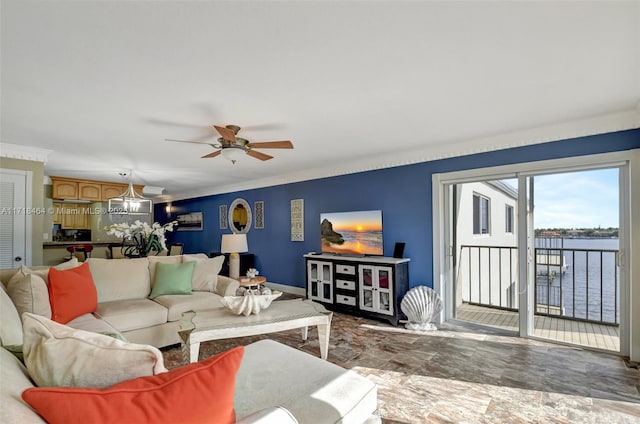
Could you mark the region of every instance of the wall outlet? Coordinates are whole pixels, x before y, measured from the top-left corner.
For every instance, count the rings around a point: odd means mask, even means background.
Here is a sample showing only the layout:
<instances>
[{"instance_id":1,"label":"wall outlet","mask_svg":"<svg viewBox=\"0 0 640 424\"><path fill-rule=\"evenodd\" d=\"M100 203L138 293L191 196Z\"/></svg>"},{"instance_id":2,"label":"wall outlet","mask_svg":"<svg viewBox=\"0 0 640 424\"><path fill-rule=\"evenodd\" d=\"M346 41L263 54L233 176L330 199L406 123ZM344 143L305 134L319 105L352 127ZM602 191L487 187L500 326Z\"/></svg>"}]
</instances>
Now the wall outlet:
<instances>
[{"instance_id":1,"label":"wall outlet","mask_svg":"<svg viewBox=\"0 0 640 424\"><path fill-rule=\"evenodd\" d=\"M49 233L43 233L43 240L49 240Z\"/></svg>"}]
</instances>

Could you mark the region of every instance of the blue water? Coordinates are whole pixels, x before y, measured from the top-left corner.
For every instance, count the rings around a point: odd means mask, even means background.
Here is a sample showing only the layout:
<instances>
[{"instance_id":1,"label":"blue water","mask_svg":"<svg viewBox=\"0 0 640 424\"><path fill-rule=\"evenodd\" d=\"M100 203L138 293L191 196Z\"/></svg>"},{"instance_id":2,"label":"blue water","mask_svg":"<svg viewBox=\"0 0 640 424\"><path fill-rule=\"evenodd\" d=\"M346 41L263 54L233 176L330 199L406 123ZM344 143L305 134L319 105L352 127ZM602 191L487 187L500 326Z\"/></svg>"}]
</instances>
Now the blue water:
<instances>
[{"instance_id":1,"label":"blue water","mask_svg":"<svg viewBox=\"0 0 640 424\"><path fill-rule=\"evenodd\" d=\"M565 316L615 323L619 323L620 308L619 269L616 264L616 252L619 248L619 239L563 239L564 255L567 267L564 274L558 273L551 283L549 292L546 292L546 285L538 285L539 291L536 296L538 303L545 303L548 297L550 304L563 307ZM559 305L560 291L562 300Z\"/></svg>"}]
</instances>

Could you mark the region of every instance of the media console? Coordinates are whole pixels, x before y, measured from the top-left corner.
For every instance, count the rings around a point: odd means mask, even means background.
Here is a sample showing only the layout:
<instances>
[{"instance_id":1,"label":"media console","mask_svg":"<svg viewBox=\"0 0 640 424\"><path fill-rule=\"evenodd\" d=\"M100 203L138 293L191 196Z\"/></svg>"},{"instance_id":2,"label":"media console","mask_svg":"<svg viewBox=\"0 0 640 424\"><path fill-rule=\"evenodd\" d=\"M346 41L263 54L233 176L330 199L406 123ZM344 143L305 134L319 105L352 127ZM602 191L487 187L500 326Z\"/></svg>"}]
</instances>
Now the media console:
<instances>
[{"instance_id":1,"label":"media console","mask_svg":"<svg viewBox=\"0 0 640 424\"><path fill-rule=\"evenodd\" d=\"M374 256L344 256L329 254L312 253L304 255L306 264L306 290L307 298L325 305L328 309L360 316L367 316L386 320L397 326L400 319L405 318L400 309L400 302L409 288L408 269L409 259Z\"/></svg>"}]
</instances>

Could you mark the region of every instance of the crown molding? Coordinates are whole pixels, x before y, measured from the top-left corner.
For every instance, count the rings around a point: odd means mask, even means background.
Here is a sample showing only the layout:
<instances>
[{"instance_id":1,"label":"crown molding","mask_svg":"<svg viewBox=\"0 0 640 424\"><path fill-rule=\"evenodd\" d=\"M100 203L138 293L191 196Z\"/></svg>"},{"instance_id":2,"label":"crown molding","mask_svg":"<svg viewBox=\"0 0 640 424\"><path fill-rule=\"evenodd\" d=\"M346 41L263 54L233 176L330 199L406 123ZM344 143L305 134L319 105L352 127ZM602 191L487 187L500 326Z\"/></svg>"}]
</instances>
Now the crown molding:
<instances>
[{"instance_id":1,"label":"crown molding","mask_svg":"<svg viewBox=\"0 0 640 424\"><path fill-rule=\"evenodd\" d=\"M315 168L276 177L185 192L165 195L160 198L161 202L181 200L273 186L336 176L370 171L481 153L549 142L640 128L640 101L634 108L603 115L580 119L478 138L462 140L441 140L435 143L430 143L423 148L411 149L396 153L382 156L363 157L357 160L338 164L331 168Z\"/></svg>"},{"instance_id":2,"label":"crown molding","mask_svg":"<svg viewBox=\"0 0 640 424\"><path fill-rule=\"evenodd\" d=\"M0 142L0 157L41 162L46 163L49 154L54 151L46 149L28 146L24 146L8 143Z\"/></svg>"}]
</instances>

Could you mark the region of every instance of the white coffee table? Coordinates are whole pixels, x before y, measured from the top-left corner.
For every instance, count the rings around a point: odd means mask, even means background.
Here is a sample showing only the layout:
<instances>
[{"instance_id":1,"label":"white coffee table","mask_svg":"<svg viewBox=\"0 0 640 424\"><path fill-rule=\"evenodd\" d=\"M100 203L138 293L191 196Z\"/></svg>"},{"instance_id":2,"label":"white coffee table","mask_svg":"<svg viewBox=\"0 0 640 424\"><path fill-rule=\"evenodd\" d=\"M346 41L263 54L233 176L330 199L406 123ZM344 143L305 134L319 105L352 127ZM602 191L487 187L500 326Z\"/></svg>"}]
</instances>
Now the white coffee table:
<instances>
[{"instance_id":1,"label":"white coffee table","mask_svg":"<svg viewBox=\"0 0 640 424\"><path fill-rule=\"evenodd\" d=\"M326 360L328 352L331 320L333 314L325 309L322 305L308 300L297 299L276 301L256 315L243 316L234 314L226 308L219 308L197 311L190 311L183 313L178 332L182 341L183 357L191 362L198 362L200 343L207 341L272 333L291 329L302 328L302 340L308 340L308 326L317 326L320 346L320 357Z\"/></svg>"}]
</instances>

